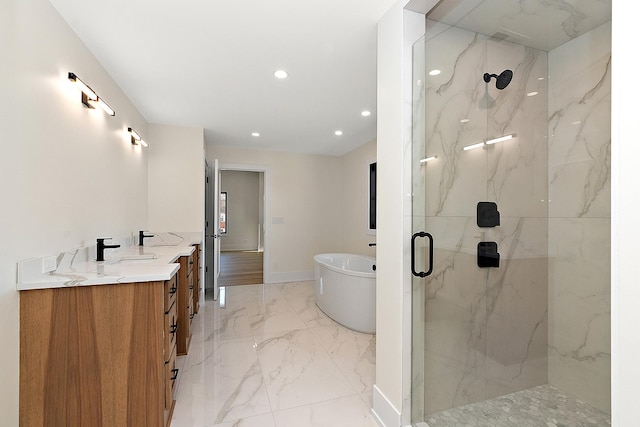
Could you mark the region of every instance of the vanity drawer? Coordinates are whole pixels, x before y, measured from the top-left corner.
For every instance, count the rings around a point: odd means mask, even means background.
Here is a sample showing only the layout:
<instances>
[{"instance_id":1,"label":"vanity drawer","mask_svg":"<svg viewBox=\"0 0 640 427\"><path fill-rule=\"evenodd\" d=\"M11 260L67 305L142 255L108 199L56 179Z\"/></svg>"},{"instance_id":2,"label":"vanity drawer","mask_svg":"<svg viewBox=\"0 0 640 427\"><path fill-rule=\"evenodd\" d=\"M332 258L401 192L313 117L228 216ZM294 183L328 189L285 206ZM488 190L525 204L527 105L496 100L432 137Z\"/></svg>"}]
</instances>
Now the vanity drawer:
<instances>
[{"instance_id":1,"label":"vanity drawer","mask_svg":"<svg viewBox=\"0 0 640 427\"><path fill-rule=\"evenodd\" d=\"M165 337L164 344L164 349L165 361L167 361L172 352L175 353L175 349L177 340L178 318L177 313L177 305L173 304L169 312L165 314L164 337Z\"/></svg>"},{"instance_id":2,"label":"vanity drawer","mask_svg":"<svg viewBox=\"0 0 640 427\"><path fill-rule=\"evenodd\" d=\"M165 409L170 409L175 395L175 387L178 374L178 370L176 367L176 352L174 351L171 355L169 361L165 362Z\"/></svg>"},{"instance_id":3,"label":"vanity drawer","mask_svg":"<svg viewBox=\"0 0 640 427\"><path fill-rule=\"evenodd\" d=\"M175 275L169 280L164 282L164 303L165 313L168 313L172 306L175 305L178 290L177 285L177 275Z\"/></svg>"}]
</instances>

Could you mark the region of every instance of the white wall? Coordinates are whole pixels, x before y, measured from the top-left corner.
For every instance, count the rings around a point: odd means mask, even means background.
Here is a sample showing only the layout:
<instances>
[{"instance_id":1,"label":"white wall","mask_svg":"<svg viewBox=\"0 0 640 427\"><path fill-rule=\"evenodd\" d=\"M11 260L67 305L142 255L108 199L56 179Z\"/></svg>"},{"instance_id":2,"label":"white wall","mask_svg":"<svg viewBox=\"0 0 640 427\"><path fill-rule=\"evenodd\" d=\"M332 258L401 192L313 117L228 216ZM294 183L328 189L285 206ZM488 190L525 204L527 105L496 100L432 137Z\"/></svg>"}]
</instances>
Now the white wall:
<instances>
[{"instance_id":1,"label":"white wall","mask_svg":"<svg viewBox=\"0 0 640 427\"><path fill-rule=\"evenodd\" d=\"M309 279L313 277L313 256L318 253L327 252L335 252L341 241L341 223L342 199L335 194L340 194L341 176L340 161L337 157L238 149L207 144L207 158L212 161L216 157L221 163L230 164L260 165L268 168L265 178L267 202L265 208L265 260L267 264L265 281L269 283L293 280ZM273 224L273 217L283 218L283 224Z\"/></svg>"},{"instance_id":2,"label":"white wall","mask_svg":"<svg viewBox=\"0 0 640 427\"><path fill-rule=\"evenodd\" d=\"M388 426L399 426L402 421L407 423L410 385L411 317L411 281L408 272L408 249L411 233L411 205L410 166L405 167L406 155L410 160L411 131L411 46L424 31L424 17L417 13L405 11L406 0L400 0L378 22L378 120L377 143L378 177L377 284L377 326L376 381L374 388L373 409L380 422Z\"/></svg>"},{"instance_id":3,"label":"white wall","mask_svg":"<svg viewBox=\"0 0 640 427\"><path fill-rule=\"evenodd\" d=\"M227 216L226 220L227 232L220 239L222 251L256 250L258 246L260 179L260 172L221 170L220 191L227 192Z\"/></svg>"},{"instance_id":4,"label":"white wall","mask_svg":"<svg viewBox=\"0 0 640 427\"><path fill-rule=\"evenodd\" d=\"M106 72L46 0L5 0L0 3L0 80L2 86L0 100L0 199L2 203L0 221L0 338L3 349L0 356L0 425L18 426L19 320L19 294L16 290L16 265L19 260L52 254L71 248L94 243L97 237L126 236L147 225L147 151L132 146L125 132L130 125L142 133L147 132L147 123ZM82 106L79 91L67 78L68 71L73 71L88 84L116 110L116 117L110 117L100 110L90 110Z\"/></svg>"},{"instance_id":5,"label":"white wall","mask_svg":"<svg viewBox=\"0 0 640 427\"><path fill-rule=\"evenodd\" d=\"M638 194L640 147L638 135L638 101L640 97L640 82L637 77L637 59L635 53L637 49L637 19L640 14L640 4L623 0L613 0L612 61L612 295L612 426L636 426L638 422L638 407L637 396L640 385L640 334L637 329L640 322L640 287L638 283L637 257L640 238L640 226L637 221L640 210L640 198Z\"/></svg>"},{"instance_id":6,"label":"white wall","mask_svg":"<svg viewBox=\"0 0 640 427\"><path fill-rule=\"evenodd\" d=\"M148 195L149 217L148 226L151 231L177 231L204 232L204 200L205 172L204 133L202 128L183 127L154 124L150 124L148 133L149 151L149 161L148 174L149 190Z\"/></svg>"}]
</instances>

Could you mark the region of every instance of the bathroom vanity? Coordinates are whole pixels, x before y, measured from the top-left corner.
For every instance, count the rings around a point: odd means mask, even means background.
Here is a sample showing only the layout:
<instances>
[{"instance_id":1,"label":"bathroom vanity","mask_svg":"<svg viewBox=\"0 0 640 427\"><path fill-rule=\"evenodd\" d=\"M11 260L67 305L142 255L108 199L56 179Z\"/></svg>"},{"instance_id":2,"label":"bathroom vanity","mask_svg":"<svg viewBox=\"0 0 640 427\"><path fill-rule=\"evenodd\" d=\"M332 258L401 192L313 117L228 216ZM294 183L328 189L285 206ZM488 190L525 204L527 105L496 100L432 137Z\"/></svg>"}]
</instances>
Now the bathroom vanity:
<instances>
[{"instance_id":1,"label":"bathroom vanity","mask_svg":"<svg viewBox=\"0 0 640 427\"><path fill-rule=\"evenodd\" d=\"M199 277L200 239L182 239L179 244L137 247L131 245L110 253L111 258L101 263L91 260L91 248L82 248L57 255L56 270L43 274L46 258L23 261L19 264L20 319L20 426L27 426L169 426L174 405L177 375L176 356L187 354L191 337L191 322L197 309L200 288Z\"/></svg>"}]
</instances>

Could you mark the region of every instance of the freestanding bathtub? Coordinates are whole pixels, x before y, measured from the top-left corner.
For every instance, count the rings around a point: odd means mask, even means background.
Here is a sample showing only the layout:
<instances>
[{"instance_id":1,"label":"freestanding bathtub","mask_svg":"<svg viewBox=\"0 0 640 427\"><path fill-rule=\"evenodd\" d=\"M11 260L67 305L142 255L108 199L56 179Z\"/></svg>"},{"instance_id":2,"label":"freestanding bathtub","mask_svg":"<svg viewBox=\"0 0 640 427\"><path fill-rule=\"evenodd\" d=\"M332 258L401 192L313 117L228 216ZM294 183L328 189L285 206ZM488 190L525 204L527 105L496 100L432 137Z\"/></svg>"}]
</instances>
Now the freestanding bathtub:
<instances>
[{"instance_id":1,"label":"freestanding bathtub","mask_svg":"<svg viewBox=\"0 0 640 427\"><path fill-rule=\"evenodd\" d=\"M315 294L317 306L326 314L340 324L356 331L373 334L375 329L376 280L375 259L367 256L337 253L315 254Z\"/></svg>"}]
</instances>

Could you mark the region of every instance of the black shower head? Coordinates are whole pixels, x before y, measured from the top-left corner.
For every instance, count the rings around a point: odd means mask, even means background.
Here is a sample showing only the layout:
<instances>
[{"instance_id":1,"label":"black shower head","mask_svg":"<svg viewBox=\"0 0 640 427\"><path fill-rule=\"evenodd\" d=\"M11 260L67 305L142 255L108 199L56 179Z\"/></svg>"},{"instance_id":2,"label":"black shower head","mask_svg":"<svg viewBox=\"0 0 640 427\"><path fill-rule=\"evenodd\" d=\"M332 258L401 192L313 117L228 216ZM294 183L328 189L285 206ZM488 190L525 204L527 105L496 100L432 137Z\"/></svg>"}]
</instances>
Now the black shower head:
<instances>
[{"instance_id":1,"label":"black shower head","mask_svg":"<svg viewBox=\"0 0 640 427\"><path fill-rule=\"evenodd\" d=\"M501 90L507 87L511 81L513 76L513 71L508 69L503 71L500 75L485 73L483 78L486 83L489 83L492 77L496 77L496 88Z\"/></svg>"}]
</instances>

